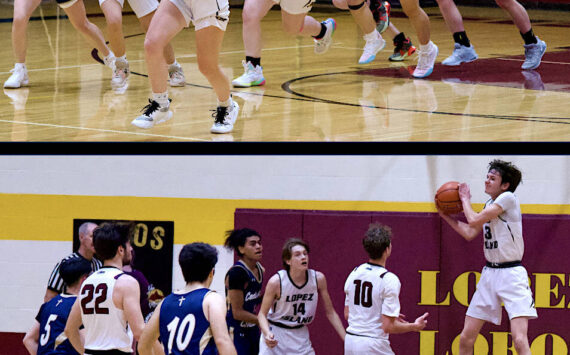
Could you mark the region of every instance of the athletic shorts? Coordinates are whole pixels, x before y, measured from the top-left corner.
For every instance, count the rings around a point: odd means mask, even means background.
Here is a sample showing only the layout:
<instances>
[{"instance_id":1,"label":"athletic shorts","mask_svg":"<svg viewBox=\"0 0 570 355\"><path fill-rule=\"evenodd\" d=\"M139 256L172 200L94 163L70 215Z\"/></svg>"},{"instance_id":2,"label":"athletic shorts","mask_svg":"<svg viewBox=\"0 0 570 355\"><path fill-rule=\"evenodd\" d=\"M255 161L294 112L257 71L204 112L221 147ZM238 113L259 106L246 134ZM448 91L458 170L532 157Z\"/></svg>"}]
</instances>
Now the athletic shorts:
<instances>
[{"instance_id":1,"label":"athletic shorts","mask_svg":"<svg viewBox=\"0 0 570 355\"><path fill-rule=\"evenodd\" d=\"M186 23L186 27L189 27L190 22L192 22L196 31L211 26L219 27L223 31L225 31L229 20L230 13L228 0L170 0L179 10L185 18Z\"/></svg>"},{"instance_id":2,"label":"athletic shorts","mask_svg":"<svg viewBox=\"0 0 570 355\"><path fill-rule=\"evenodd\" d=\"M500 326L502 313L501 303L503 303L510 319L518 317L527 317L531 319L537 318L537 313L534 304L533 296L529 286L528 275L526 270L523 266L519 266L507 268L492 268L485 266L482 271L477 287L466 314L471 317L484 320Z\"/></svg>"},{"instance_id":3,"label":"athletic shorts","mask_svg":"<svg viewBox=\"0 0 570 355\"><path fill-rule=\"evenodd\" d=\"M270 324L270 329L278 343L274 348L269 348L264 340L263 334L261 334L259 342L259 355L315 355L315 352L310 341L308 328L305 326L295 329L283 328Z\"/></svg>"},{"instance_id":4,"label":"athletic shorts","mask_svg":"<svg viewBox=\"0 0 570 355\"><path fill-rule=\"evenodd\" d=\"M130 6L135 13L136 17L140 18L149 14L154 11L158 8L158 0L128 0ZM120 4L122 9L124 5L124 0L115 0ZM107 0L99 0L100 5Z\"/></svg>"},{"instance_id":5,"label":"athletic shorts","mask_svg":"<svg viewBox=\"0 0 570 355\"><path fill-rule=\"evenodd\" d=\"M57 2L60 8L65 9L70 7L74 5L78 0L57 0Z\"/></svg>"},{"instance_id":6,"label":"athletic shorts","mask_svg":"<svg viewBox=\"0 0 570 355\"><path fill-rule=\"evenodd\" d=\"M311 11L313 3L317 0L273 0L273 2L280 5L281 9L290 14L305 14Z\"/></svg>"},{"instance_id":7,"label":"athletic shorts","mask_svg":"<svg viewBox=\"0 0 570 355\"><path fill-rule=\"evenodd\" d=\"M344 345L345 355L395 355L390 346L389 340L369 337L352 335L347 333L345 339Z\"/></svg>"},{"instance_id":8,"label":"athletic shorts","mask_svg":"<svg viewBox=\"0 0 570 355\"><path fill-rule=\"evenodd\" d=\"M260 332L259 327L255 326L256 327L244 328L238 328L230 327L229 331L238 355L257 355L259 352L259 344Z\"/></svg>"}]
</instances>

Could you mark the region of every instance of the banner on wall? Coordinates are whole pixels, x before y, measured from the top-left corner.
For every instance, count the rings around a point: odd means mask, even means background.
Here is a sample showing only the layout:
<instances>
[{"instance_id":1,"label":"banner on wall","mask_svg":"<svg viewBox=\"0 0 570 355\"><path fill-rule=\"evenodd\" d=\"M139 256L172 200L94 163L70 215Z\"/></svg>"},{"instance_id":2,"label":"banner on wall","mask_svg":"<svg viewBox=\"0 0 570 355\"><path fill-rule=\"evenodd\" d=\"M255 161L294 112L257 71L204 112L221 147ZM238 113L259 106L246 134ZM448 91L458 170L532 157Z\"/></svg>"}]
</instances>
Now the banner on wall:
<instances>
[{"instance_id":1,"label":"banner on wall","mask_svg":"<svg viewBox=\"0 0 570 355\"><path fill-rule=\"evenodd\" d=\"M131 263L131 267L135 271L133 275L146 290L146 294L148 298L149 307L145 311L146 305L141 304L143 315L148 316L149 312L167 295L171 293L172 287L173 257L174 221L127 221L134 223L134 230L132 244L134 252L134 257ZM73 250L75 251L79 248L78 230L80 225L86 222L92 222L98 224L105 222L128 222L123 220L73 219Z\"/></svg>"}]
</instances>

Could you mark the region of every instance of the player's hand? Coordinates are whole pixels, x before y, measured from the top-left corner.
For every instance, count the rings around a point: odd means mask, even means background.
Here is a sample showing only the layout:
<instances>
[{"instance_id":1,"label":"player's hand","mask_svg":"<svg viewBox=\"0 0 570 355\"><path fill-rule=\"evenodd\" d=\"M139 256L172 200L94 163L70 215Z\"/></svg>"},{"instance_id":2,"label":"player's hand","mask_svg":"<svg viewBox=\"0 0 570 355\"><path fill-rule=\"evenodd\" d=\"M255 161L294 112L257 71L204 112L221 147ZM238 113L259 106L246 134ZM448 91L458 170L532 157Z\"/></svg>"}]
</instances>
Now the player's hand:
<instances>
[{"instance_id":1,"label":"player's hand","mask_svg":"<svg viewBox=\"0 0 570 355\"><path fill-rule=\"evenodd\" d=\"M274 334L271 332L264 336L264 340L268 347L270 348L274 348L278 343L278 341L274 339Z\"/></svg>"},{"instance_id":2,"label":"player's hand","mask_svg":"<svg viewBox=\"0 0 570 355\"><path fill-rule=\"evenodd\" d=\"M426 312L422 316L418 317L414 322L415 327L416 325L416 330L419 331L425 328L427 324L427 316L430 314Z\"/></svg>"},{"instance_id":3,"label":"player's hand","mask_svg":"<svg viewBox=\"0 0 570 355\"><path fill-rule=\"evenodd\" d=\"M470 189L468 185L465 183L460 183L458 187L459 187L458 191L461 201L466 201L464 200L470 201L471 197Z\"/></svg>"},{"instance_id":4,"label":"player's hand","mask_svg":"<svg viewBox=\"0 0 570 355\"><path fill-rule=\"evenodd\" d=\"M437 211L440 216L440 217L444 218L444 216L447 216L441 209L437 203L437 201L434 197L434 203L436 207Z\"/></svg>"},{"instance_id":5,"label":"player's hand","mask_svg":"<svg viewBox=\"0 0 570 355\"><path fill-rule=\"evenodd\" d=\"M404 319L407 317L405 315L400 313L397 319L399 322L406 323L410 323Z\"/></svg>"}]
</instances>

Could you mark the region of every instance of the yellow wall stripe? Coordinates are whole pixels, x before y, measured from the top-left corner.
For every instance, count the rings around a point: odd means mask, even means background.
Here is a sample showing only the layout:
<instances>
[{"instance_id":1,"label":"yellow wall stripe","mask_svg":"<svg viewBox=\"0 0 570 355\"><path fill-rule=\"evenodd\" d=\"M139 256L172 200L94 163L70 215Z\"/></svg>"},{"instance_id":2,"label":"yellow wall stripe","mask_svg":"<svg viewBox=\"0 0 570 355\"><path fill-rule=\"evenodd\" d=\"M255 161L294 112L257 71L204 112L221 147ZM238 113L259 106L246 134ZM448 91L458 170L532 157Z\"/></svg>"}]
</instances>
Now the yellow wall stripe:
<instances>
[{"instance_id":1,"label":"yellow wall stripe","mask_svg":"<svg viewBox=\"0 0 570 355\"><path fill-rule=\"evenodd\" d=\"M74 218L89 219L162 220L175 222L175 243L180 244L201 240L214 244L223 244L224 232L233 227L235 208L291 209L316 210L381 211L420 212L436 212L433 203L423 202L330 201L268 200L244 200L114 196L48 195L24 194L0 194L0 239L9 240L35 240L68 241L73 237L72 222ZM523 213L538 214L570 214L570 205L533 205L521 205ZM474 204L475 210L480 210L484 204Z\"/></svg>"}]
</instances>

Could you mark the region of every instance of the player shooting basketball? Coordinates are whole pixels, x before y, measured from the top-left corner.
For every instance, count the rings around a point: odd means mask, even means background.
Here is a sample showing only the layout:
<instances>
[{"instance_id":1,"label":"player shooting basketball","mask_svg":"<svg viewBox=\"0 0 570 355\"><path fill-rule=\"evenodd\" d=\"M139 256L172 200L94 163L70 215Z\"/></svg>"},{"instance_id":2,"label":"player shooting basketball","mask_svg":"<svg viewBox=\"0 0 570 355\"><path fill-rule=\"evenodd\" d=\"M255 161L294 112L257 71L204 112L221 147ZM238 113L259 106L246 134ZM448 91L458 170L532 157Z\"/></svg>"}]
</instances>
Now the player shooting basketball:
<instances>
[{"instance_id":1,"label":"player shooting basketball","mask_svg":"<svg viewBox=\"0 0 570 355\"><path fill-rule=\"evenodd\" d=\"M452 228L468 241L474 240L483 230L484 240L484 253L487 261L466 314L464 326L460 336L460 355L472 354L475 341L484 323L490 322L500 326L502 311L500 303L504 304L510 320L510 326L514 345L518 355L531 355L527 333L529 319L538 318L529 284L527 271L521 264L524 248L521 212L518 198L513 194L521 180L522 175L519 169L511 163L500 160L494 160L489 163L489 168L485 182L485 192L491 197L486 203L483 211L476 213L471 206L471 196L469 187L466 183L459 184L459 193L467 223L455 219L446 214L438 207L439 214Z\"/></svg>"}]
</instances>

